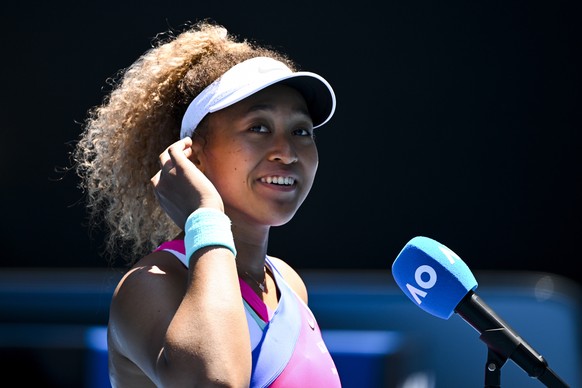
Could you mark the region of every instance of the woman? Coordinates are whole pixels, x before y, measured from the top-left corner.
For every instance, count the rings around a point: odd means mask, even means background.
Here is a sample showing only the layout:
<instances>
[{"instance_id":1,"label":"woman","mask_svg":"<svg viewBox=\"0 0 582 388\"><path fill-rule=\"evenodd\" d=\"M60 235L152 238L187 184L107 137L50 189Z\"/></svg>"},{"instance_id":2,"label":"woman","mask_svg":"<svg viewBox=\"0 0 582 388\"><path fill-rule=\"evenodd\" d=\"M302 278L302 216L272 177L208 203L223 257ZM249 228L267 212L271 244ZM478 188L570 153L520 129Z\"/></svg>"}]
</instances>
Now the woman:
<instances>
[{"instance_id":1,"label":"woman","mask_svg":"<svg viewBox=\"0 0 582 388\"><path fill-rule=\"evenodd\" d=\"M117 286L111 303L108 337L110 379L114 387L216 386L237 387L339 387L339 377L308 304L307 288L296 271L283 260L268 255L269 228L287 223L294 215L312 188L318 164L318 154L313 129L326 123L335 111L335 95L329 83L315 73L297 72L291 59L273 50L235 39L221 26L202 21L176 36L161 40L126 70L103 104L91 110L74 155L87 197L92 218L103 216L109 229L107 248L112 255L126 254L130 268Z\"/></svg>"}]
</instances>

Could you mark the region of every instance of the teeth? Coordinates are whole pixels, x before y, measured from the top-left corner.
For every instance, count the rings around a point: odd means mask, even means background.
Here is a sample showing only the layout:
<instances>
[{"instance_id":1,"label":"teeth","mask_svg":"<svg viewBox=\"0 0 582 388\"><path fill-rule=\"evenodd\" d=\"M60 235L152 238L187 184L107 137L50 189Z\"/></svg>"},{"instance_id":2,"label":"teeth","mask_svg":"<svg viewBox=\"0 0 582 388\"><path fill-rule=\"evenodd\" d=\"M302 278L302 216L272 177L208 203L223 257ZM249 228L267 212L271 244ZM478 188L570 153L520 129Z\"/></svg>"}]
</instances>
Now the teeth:
<instances>
[{"instance_id":1,"label":"teeth","mask_svg":"<svg viewBox=\"0 0 582 388\"><path fill-rule=\"evenodd\" d=\"M261 178L261 182L272 184L285 185L293 185L294 183L294 178L288 177L278 177L274 176L276 177L265 177Z\"/></svg>"}]
</instances>

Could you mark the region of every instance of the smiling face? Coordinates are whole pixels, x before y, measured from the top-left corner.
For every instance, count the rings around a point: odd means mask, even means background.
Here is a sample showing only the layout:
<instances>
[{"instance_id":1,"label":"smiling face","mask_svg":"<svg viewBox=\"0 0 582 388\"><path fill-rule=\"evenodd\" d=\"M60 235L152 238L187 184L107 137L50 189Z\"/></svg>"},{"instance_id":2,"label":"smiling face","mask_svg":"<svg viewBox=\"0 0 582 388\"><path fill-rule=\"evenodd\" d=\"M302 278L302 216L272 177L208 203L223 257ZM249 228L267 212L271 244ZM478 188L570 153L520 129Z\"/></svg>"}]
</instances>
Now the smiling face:
<instances>
[{"instance_id":1,"label":"smiling face","mask_svg":"<svg viewBox=\"0 0 582 388\"><path fill-rule=\"evenodd\" d=\"M241 222L273 226L282 225L290 220L308 195L313 183L318 165L318 154L313 135L313 125L304 99L300 93L289 86L273 85L231 106L211 114L207 118L206 144L199 136L193 136L195 154L197 165L213 183L221 195L225 206L225 210L234 223Z\"/></svg>"}]
</instances>

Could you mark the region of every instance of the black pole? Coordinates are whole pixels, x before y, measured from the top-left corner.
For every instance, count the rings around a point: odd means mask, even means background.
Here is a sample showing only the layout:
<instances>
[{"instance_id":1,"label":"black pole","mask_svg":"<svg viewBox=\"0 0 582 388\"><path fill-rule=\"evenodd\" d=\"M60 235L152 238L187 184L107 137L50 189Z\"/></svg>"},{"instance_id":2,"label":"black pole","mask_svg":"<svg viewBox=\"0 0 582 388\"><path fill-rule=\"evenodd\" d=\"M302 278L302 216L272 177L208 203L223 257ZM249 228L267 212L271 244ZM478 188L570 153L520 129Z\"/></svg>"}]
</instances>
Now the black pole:
<instances>
[{"instance_id":1,"label":"black pole","mask_svg":"<svg viewBox=\"0 0 582 388\"><path fill-rule=\"evenodd\" d=\"M569 386L549 368L545 359L520 337L479 297L471 290L463 299L454 311L458 314L481 334L480 338L487 346L489 350L497 355L500 359L505 360L510 358L530 376L538 379L549 388L568 388Z\"/></svg>"}]
</instances>

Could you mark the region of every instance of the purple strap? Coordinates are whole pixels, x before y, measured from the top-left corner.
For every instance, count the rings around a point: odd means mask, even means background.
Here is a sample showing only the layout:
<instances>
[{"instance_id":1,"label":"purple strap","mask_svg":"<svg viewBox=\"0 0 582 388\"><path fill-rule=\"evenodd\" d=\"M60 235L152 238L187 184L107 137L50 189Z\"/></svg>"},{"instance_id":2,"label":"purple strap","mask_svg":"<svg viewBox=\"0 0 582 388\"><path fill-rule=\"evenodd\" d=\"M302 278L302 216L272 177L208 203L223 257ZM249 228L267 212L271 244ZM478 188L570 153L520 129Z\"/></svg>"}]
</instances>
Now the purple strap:
<instances>
[{"instance_id":1,"label":"purple strap","mask_svg":"<svg viewBox=\"0 0 582 388\"><path fill-rule=\"evenodd\" d=\"M267 262L272 269L275 277L275 281L280 291L281 298L272 318L263 331L257 346L252 350L253 368L251 380L251 387L268 387L282 372L291 358L294 351L300 332L301 324L301 314L293 292L287 285L278 271L267 258Z\"/></svg>"}]
</instances>

